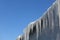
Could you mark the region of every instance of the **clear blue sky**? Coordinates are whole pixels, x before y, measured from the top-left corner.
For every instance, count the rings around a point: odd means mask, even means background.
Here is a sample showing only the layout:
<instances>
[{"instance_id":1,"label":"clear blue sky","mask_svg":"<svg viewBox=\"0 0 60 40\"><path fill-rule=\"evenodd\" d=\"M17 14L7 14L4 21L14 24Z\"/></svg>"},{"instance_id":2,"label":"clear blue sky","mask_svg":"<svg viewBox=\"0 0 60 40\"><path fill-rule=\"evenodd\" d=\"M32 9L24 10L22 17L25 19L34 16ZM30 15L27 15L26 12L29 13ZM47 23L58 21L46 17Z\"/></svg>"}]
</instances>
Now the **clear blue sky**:
<instances>
[{"instance_id":1,"label":"clear blue sky","mask_svg":"<svg viewBox=\"0 0 60 40\"><path fill-rule=\"evenodd\" d=\"M16 40L17 36L24 33L23 32L23 31L26 26L31 22L37 19L42 16L45 11L46 11L48 7L52 5L52 3L56 0L0 0L0 40Z\"/></svg>"}]
</instances>

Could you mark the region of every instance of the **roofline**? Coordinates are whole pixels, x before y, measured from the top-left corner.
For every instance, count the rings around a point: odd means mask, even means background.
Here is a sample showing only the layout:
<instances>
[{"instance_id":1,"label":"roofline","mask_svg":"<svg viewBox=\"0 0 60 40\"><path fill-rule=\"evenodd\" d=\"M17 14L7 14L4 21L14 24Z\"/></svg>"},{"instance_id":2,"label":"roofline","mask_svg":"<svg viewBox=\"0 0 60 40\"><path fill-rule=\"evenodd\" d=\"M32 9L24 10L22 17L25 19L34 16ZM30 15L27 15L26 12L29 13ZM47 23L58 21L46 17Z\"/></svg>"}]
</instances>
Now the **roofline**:
<instances>
[{"instance_id":1,"label":"roofline","mask_svg":"<svg viewBox=\"0 0 60 40\"><path fill-rule=\"evenodd\" d=\"M30 25L32 25L43 18L46 13L51 9L53 5L55 5L56 2L57 4L57 0L47 9L41 17L34 21L29 23L28 26L23 30L24 34L28 28L30 28L29 24ZM23 35L20 35L16 38L19 38Z\"/></svg>"}]
</instances>

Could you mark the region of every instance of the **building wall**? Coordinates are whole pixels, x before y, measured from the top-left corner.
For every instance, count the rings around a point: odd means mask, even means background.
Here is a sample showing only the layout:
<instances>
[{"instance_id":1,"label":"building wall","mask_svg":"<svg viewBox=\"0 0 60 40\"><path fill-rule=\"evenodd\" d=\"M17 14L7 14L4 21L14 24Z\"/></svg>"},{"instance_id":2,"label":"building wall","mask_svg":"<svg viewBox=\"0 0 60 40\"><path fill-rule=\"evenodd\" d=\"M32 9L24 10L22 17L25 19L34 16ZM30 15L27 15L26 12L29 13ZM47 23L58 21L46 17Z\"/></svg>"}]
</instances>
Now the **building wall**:
<instances>
[{"instance_id":1,"label":"building wall","mask_svg":"<svg viewBox=\"0 0 60 40\"><path fill-rule=\"evenodd\" d=\"M57 40L57 35L59 35L59 17L58 17L58 7L57 4L55 3L51 6L51 8L46 12L46 14L42 17L42 20L43 20L43 27L41 26L42 28L41 27L42 31L41 31L41 35L39 36L39 40ZM58 38L60 38L60 36ZM44 27L44 28L43 27ZM41 38L40 37L41 37Z\"/></svg>"}]
</instances>

